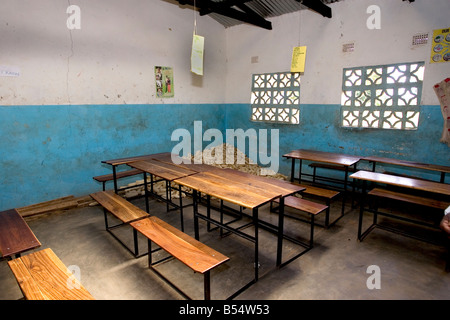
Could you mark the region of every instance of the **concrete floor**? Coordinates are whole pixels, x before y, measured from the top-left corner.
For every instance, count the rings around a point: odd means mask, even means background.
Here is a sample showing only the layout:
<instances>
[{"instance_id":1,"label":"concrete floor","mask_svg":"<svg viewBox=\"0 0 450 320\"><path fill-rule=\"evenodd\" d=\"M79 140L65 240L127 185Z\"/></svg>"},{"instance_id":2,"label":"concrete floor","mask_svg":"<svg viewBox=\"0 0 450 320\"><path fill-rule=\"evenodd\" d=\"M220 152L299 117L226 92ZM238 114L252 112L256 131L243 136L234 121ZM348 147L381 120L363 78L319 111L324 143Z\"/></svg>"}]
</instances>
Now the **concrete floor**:
<instances>
[{"instance_id":1,"label":"concrete floor","mask_svg":"<svg viewBox=\"0 0 450 320\"><path fill-rule=\"evenodd\" d=\"M260 278L258 282L239 295L234 300L377 300L381 299L434 300L450 299L450 273L444 272L446 248L376 229L362 242L357 241L358 208L346 207L346 214L332 228L315 227L315 247L280 270L275 268L276 236L260 228ZM73 209L63 213L45 215L28 219L28 223L42 244L41 249L50 247L68 267L72 265L79 267L81 282L97 300L181 300L181 296L147 268L147 257L135 258L114 239L104 228L103 209L98 206ZM211 299L224 300L253 278L253 243L233 235L221 238L218 231L207 232L205 221L200 222L200 240L231 259L211 272ZM203 278L176 260L170 260L157 266L158 270L194 299L203 299ZM23 296L6 262L0 260L0 300L16 300ZM151 213L176 226L180 224L178 211L166 211L166 205L156 200L150 200ZM310 225L287 218L285 225L288 233L294 236L307 237ZM368 273L368 266L378 266L380 273L379 289L369 289L367 284L369 277L373 279L372 272ZM283 260L287 259L303 248L285 240ZM185 224L187 233L193 235L192 206L185 209ZM260 218L276 223L278 217L266 207L260 208ZM132 230L127 226L114 231L124 240L132 242ZM341 201L332 204L331 218L339 216ZM145 209L143 198L131 201ZM145 250L147 246L144 239L140 239L140 249ZM244 229L251 234L254 228ZM317 219L323 223L323 215Z\"/></svg>"}]
</instances>

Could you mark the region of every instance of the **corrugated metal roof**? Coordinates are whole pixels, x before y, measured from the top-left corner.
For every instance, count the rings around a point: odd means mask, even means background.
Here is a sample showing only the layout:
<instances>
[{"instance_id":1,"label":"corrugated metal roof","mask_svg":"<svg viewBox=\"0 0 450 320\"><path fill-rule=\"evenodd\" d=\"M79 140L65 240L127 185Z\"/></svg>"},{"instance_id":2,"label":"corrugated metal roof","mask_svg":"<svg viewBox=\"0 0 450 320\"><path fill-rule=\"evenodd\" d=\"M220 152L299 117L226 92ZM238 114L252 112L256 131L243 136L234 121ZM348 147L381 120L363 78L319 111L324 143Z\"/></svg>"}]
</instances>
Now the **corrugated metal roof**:
<instances>
[{"instance_id":1,"label":"corrugated metal roof","mask_svg":"<svg viewBox=\"0 0 450 320\"><path fill-rule=\"evenodd\" d=\"M264 18L276 17L285 14L294 12L308 8L299 2L295 0L253 0L245 3L248 7ZM230 27L236 25L243 24L244 22L228 17L215 13L211 13L208 15L214 19L225 27ZM345 0L320 0L326 5ZM219 3L224 0L215 0Z\"/></svg>"}]
</instances>

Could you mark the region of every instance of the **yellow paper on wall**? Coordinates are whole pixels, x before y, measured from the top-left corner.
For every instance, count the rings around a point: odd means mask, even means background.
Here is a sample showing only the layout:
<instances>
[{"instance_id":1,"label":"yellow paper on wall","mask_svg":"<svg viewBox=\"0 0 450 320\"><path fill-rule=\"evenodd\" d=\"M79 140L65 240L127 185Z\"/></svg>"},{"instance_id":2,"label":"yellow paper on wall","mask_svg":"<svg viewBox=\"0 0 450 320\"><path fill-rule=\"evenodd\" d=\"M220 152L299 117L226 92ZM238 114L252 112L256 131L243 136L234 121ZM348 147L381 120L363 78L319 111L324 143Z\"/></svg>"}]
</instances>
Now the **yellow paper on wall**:
<instances>
[{"instance_id":1,"label":"yellow paper on wall","mask_svg":"<svg viewBox=\"0 0 450 320\"><path fill-rule=\"evenodd\" d=\"M192 47L191 58L191 72L192 72L199 75L203 75L203 66L204 44L204 37L194 34L193 37Z\"/></svg>"},{"instance_id":2,"label":"yellow paper on wall","mask_svg":"<svg viewBox=\"0 0 450 320\"><path fill-rule=\"evenodd\" d=\"M294 47L292 55L291 70L291 72L304 72L305 68L306 55L306 51L307 47L306 46L302 46L300 47Z\"/></svg>"}]
</instances>

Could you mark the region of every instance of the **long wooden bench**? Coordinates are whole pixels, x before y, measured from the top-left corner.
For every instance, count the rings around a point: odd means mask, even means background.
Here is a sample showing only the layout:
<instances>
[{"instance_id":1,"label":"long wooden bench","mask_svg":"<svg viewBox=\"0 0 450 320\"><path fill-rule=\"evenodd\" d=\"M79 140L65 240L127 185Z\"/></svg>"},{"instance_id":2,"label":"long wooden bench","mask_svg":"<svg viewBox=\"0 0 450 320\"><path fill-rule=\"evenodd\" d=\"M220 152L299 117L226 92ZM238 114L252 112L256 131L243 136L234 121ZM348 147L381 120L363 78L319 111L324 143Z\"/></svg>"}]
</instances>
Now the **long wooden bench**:
<instances>
[{"instance_id":1,"label":"long wooden bench","mask_svg":"<svg viewBox=\"0 0 450 320\"><path fill-rule=\"evenodd\" d=\"M368 194L372 196L390 199L393 200L401 201L410 203L424 206L442 210L445 210L450 204L449 202L441 201L429 198L399 192L380 188L373 188Z\"/></svg>"},{"instance_id":2,"label":"long wooden bench","mask_svg":"<svg viewBox=\"0 0 450 320\"><path fill-rule=\"evenodd\" d=\"M310 221L307 221L301 218L296 216L292 216L286 213L286 209L284 216L292 218L298 220L307 222L311 224L310 231L309 248L313 248L314 236L315 216L322 212L327 210L328 206L319 203L304 199L294 196L288 196L284 198L284 206L292 208L304 212L310 215ZM279 203L280 201L279 199L275 199L274 202Z\"/></svg>"},{"instance_id":3,"label":"long wooden bench","mask_svg":"<svg viewBox=\"0 0 450 320\"><path fill-rule=\"evenodd\" d=\"M154 216L131 223L131 226L148 238L149 264L149 268L163 279L185 298L190 299L187 295L159 272L155 269L154 265L166 259L155 262L152 261L152 252L151 243L153 242L172 256L177 259L196 272L203 274L204 278L204 300L210 300L210 271L216 267L229 260L229 258L200 242L183 232L160 219L155 216Z\"/></svg>"},{"instance_id":4,"label":"long wooden bench","mask_svg":"<svg viewBox=\"0 0 450 320\"><path fill-rule=\"evenodd\" d=\"M307 185L299 185L306 188L305 190L300 193L306 195L307 195L319 198L324 200L327 207L326 211L325 220L325 227L327 228L334 224L335 223L344 215L342 214L331 223L330 222L330 210L331 202L335 200L341 193L339 191L323 188Z\"/></svg>"},{"instance_id":5,"label":"long wooden bench","mask_svg":"<svg viewBox=\"0 0 450 320\"><path fill-rule=\"evenodd\" d=\"M117 172L116 175L116 179L118 179L137 175L143 173L141 170L137 169L130 169L132 170L128 170ZM114 180L114 175L112 174L105 174L107 175L102 175L93 177L93 179L97 181L102 183L103 191L107 190L106 189L106 183Z\"/></svg>"},{"instance_id":6,"label":"long wooden bench","mask_svg":"<svg viewBox=\"0 0 450 320\"><path fill-rule=\"evenodd\" d=\"M8 261L8 264L12 271L26 300L94 300L93 296L89 293L50 248L48 248Z\"/></svg>"},{"instance_id":7,"label":"long wooden bench","mask_svg":"<svg viewBox=\"0 0 450 320\"><path fill-rule=\"evenodd\" d=\"M148 213L134 205L122 197L118 195L111 190L101 191L89 195L100 204L104 208L105 226L106 230L127 249L136 257L140 256L136 229L132 228L133 232L134 250L130 249L121 239L111 231L116 228L127 225L137 220L149 217ZM121 221L121 222L113 226L108 226L108 212ZM145 253L141 255L148 254Z\"/></svg>"},{"instance_id":8,"label":"long wooden bench","mask_svg":"<svg viewBox=\"0 0 450 320\"><path fill-rule=\"evenodd\" d=\"M22 252L38 248L41 244L25 221L15 208L0 212L0 253L2 258L11 259L11 256L19 257Z\"/></svg>"}]
</instances>

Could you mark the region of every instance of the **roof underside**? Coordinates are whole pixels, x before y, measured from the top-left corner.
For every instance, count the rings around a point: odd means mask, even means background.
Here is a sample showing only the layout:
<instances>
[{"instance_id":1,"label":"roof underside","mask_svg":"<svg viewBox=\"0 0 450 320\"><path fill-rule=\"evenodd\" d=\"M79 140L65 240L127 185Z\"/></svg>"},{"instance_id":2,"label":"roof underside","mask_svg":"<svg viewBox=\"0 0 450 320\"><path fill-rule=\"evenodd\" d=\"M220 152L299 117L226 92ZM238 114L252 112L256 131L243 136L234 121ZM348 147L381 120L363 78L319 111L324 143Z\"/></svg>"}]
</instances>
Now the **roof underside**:
<instances>
[{"instance_id":1,"label":"roof underside","mask_svg":"<svg viewBox=\"0 0 450 320\"><path fill-rule=\"evenodd\" d=\"M310 9L327 18L332 18L332 9L327 5L344 0L174 0L181 5L186 5L190 6L196 10L202 15L208 15L226 28L245 23L270 30L272 29L271 22L265 18L275 17L305 9Z\"/></svg>"},{"instance_id":2,"label":"roof underside","mask_svg":"<svg viewBox=\"0 0 450 320\"><path fill-rule=\"evenodd\" d=\"M264 18L268 18L275 17L290 13L296 12L300 10L310 9L298 1L294 0L254 0L246 3L246 5L260 16ZM224 26L225 28L246 23L217 13L210 13L209 16ZM326 4L342 1L344 0L324 0L320 2Z\"/></svg>"}]
</instances>

